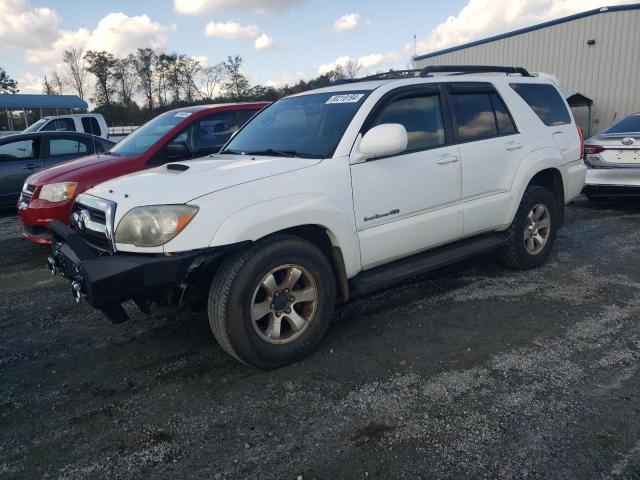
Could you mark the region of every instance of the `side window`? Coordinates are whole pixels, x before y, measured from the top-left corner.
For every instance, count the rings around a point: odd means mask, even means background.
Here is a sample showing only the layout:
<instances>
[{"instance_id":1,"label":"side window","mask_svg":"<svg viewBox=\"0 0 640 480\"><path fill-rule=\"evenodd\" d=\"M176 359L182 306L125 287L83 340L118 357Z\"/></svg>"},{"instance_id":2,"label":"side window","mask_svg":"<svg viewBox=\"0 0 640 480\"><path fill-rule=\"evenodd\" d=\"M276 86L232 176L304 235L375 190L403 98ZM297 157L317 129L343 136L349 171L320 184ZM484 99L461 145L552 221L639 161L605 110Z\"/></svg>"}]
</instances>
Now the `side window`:
<instances>
[{"instance_id":1,"label":"side window","mask_svg":"<svg viewBox=\"0 0 640 480\"><path fill-rule=\"evenodd\" d=\"M512 118L507 109L501 97L495 93L491 95L491 100L495 113L498 132L501 135L510 134L516 132L516 128L513 122Z\"/></svg>"},{"instance_id":2,"label":"side window","mask_svg":"<svg viewBox=\"0 0 640 480\"><path fill-rule=\"evenodd\" d=\"M58 119L54 119L50 121L40 131L76 131L75 126L74 120L70 118L60 118Z\"/></svg>"},{"instance_id":3,"label":"side window","mask_svg":"<svg viewBox=\"0 0 640 480\"><path fill-rule=\"evenodd\" d=\"M413 96L399 98L390 102L379 115L372 126L391 123L397 123L404 126L408 135L407 151L414 151L445 145L445 135L442 111L439 94L420 94Z\"/></svg>"},{"instance_id":4,"label":"side window","mask_svg":"<svg viewBox=\"0 0 640 480\"><path fill-rule=\"evenodd\" d=\"M190 125L173 140L173 143L186 143L192 153L199 153L203 155L217 152L229 139L234 132L239 129L236 121L235 112L230 112L210 115L198 120Z\"/></svg>"},{"instance_id":5,"label":"side window","mask_svg":"<svg viewBox=\"0 0 640 480\"><path fill-rule=\"evenodd\" d=\"M20 141L16 141L2 145L0 145L0 161L7 160L14 160L38 158L39 154L37 144L34 140L22 140Z\"/></svg>"},{"instance_id":6,"label":"side window","mask_svg":"<svg viewBox=\"0 0 640 480\"><path fill-rule=\"evenodd\" d=\"M73 155L82 156L88 154L88 149L86 144L78 140L61 138L50 139L49 148L50 157L66 156Z\"/></svg>"},{"instance_id":7,"label":"side window","mask_svg":"<svg viewBox=\"0 0 640 480\"><path fill-rule=\"evenodd\" d=\"M84 132L99 136L101 135L101 130L98 122L96 118L92 117L82 117L81 121L82 123Z\"/></svg>"},{"instance_id":8,"label":"side window","mask_svg":"<svg viewBox=\"0 0 640 480\"><path fill-rule=\"evenodd\" d=\"M545 125L550 126L562 125L571 123L571 117L561 96L556 88L548 84L535 84L513 83L511 87L532 109Z\"/></svg>"},{"instance_id":9,"label":"side window","mask_svg":"<svg viewBox=\"0 0 640 480\"><path fill-rule=\"evenodd\" d=\"M498 135L496 120L491 102L490 95L486 93L478 93L470 94L462 93L460 94L452 94L451 99L457 125L457 133L459 141L469 141L493 137Z\"/></svg>"}]
</instances>

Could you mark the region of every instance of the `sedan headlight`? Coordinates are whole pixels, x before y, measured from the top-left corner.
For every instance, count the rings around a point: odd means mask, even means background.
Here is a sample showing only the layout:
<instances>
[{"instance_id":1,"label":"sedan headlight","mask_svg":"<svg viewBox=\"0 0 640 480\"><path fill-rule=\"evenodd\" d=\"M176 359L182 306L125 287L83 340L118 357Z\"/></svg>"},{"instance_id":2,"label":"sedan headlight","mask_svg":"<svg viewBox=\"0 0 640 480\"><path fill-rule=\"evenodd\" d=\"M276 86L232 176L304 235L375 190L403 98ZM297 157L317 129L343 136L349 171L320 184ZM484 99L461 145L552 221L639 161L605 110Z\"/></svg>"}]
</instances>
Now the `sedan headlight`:
<instances>
[{"instance_id":1,"label":"sedan headlight","mask_svg":"<svg viewBox=\"0 0 640 480\"><path fill-rule=\"evenodd\" d=\"M117 226L115 237L117 243L132 244L138 247L154 247L162 245L171 240L186 227L198 211L198 207L190 205L159 205L152 206L137 207L127 212Z\"/></svg>"},{"instance_id":2,"label":"sedan headlight","mask_svg":"<svg viewBox=\"0 0 640 480\"><path fill-rule=\"evenodd\" d=\"M41 188L38 198L52 202L59 202L71 199L74 197L77 186L77 182L61 182L63 183L44 184Z\"/></svg>"}]
</instances>

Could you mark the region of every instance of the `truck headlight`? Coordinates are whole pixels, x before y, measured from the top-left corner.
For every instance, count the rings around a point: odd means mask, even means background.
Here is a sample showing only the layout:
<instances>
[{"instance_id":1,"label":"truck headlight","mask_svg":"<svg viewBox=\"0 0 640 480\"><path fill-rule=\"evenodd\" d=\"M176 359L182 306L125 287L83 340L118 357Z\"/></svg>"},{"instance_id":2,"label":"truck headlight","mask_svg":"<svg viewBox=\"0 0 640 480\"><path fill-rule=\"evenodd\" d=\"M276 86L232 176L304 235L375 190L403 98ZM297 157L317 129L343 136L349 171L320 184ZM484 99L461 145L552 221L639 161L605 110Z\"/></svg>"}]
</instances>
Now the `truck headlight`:
<instances>
[{"instance_id":1,"label":"truck headlight","mask_svg":"<svg viewBox=\"0 0 640 480\"><path fill-rule=\"evenodd\" d=\"M63 183L44 184L41 188L38 198L52 202L59 202L71 199L74 197L77 186L77 182L61 182Z\"/></svg>"},{"instance_id":2,"label":"truck headlight","mask_svg":"<svg viewBox=\"0 0 640 480\"><path fill-rule=\"evenodd\" d=\"M117 226L115 235L116 243L132 244L138 247L154 247L162 245L171 240L186 227L198 211L198 207L190 205L158 205L152 206L137 207L127 212Z\"/></svg>"}]
</instances>

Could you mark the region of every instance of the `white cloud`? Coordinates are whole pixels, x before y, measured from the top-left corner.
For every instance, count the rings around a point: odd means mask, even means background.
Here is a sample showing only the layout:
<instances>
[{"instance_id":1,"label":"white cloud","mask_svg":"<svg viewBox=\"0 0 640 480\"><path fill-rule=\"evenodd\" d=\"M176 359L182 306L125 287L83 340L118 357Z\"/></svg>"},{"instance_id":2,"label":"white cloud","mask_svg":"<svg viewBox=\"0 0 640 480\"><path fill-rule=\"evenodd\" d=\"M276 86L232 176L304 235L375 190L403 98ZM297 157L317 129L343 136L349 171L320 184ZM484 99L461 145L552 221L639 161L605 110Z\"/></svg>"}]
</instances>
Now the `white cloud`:
<instances>
[{"instance_id":1,"label":"white cloud","mask_svg":"<svg viewBox=\"0 0 640 480\"><path fill-rule=\"evenodd\" d=\"M260 35L260 29L256 24L242 25L239 23L234 21L228 22L215 22L211 21L206 24L205 31L205 35L213 37L227 39L254 39Z\"/></svg>"},{"instance_id":2,"label":"white cloud","mask_svg":"<svg viewBox=\"0 0 640 480\"><path fill-rule=\"evenodd\" d=\"M333 25L333 30L336 32L343 32L355 29L359 25L360 17L360 13L347 13L335 21Z\"/></svg>"},{"instance_id":3,"label":"white cloud","mask_svg":"<svg viewBox=\"0 0 640 480\"><path fill-rule=\"evenodd\" d=\"M273 38L264 33L263 33L255 39L254 45L256 50L260 50L267 49L271 48L275 46L275 42Z\"/></svg>"},{"instance_id":4,"label":"white cloud","mask_svg":"<svg viewBox=\"0 0 640 480\"><path fill-rule=\"evenodd\" d=\"M27 73L17 79L19 89L20 93L31 94L39 94L43 93L42 82L42 78L38 76L31 73Z\"/></svg>"},{"instance_id":5,"label":"white cloud","mask_svg":"<svg viewBox=\"0 0 640 480\"><path fill-rule=\"evenodd\" d=\"M309 76L304 72L300 71L293 74L287 74L277 78L269 80L265 83L268 86L277 88L286 85L293 85L299 82L298 81L306 79Z\"/></svg>"},{"instance_id":6,"label":"white cloud","mask_svg":"<svg viewBox=\"0 0 640 480\"><path fill-rule=\"evenodd\" d=\"M64 50L73 47L88 50L106 51L118 56L123 56L133 52L138 48L150 47L155 48L164 48L167 43L168 34L175 30L175 25L163 25L157 22L153 22L147 15L143 15L130 17L122 13L110 13L100 20L95 29L80 28L76 31L60 31L57 40L45 48L31 49L27 50L27 62L34 63L53 62L60 61Z\"/></svg>"},{"instance_id":7,"label":"white cloud","mask_svg":"<svg viewBox=\"0 0 640 480\"><path fill-rule=\"evenodd\" d=\"M174 0L174 7L177 12L187 15L197 15L227 11L247 11L258 14L273 13L283 13L295 6L303 3L303 0Z\"/></svg>"},{"instance_id":8,"label":"white cloud","mask_svg":"<svg viewBox=\"0 0 640 480\"><path fill-rule=\"evenodd\" d=\"M235 21L225 22L215 22L211 21L206 24L205 31L205 35L212 37L230 40L236 39L253 40L255 49L262 50L272 48L276 46L275 40L264 32L255 24L243 25Z\"/></svg>"},{"instance_id":9,"label":"white cloud","mask_svg":"<svg viewBox=\"0 0 640 480\"><path fill-rule=\"evenodd\" d=\"M403 58L402 54L398 52L391 52L383 54L373 54L362 56L357 58L359 64L361 68L358 73L358 76L361 76L373 73L378 70L387 70L401 65ZM332 62L319 66L317 69L318 74L322 75L330 72L334 70L339 66L343 67L353 58L349 56L341 56Z\"/></svg>"},{"instance_id":10,"label":"white cloud","mask_svg":"<svg viewBox=\"0 0 640 480\"><path fill-rule=\"evenodd\" d=\"M32 8L28 0L1 0L0 5L0 46L5 47L32 48L44 48L57 38L60 20L56 12L48 8Z\"/></svg>"},{"instance_id":11,"label":"white cloud","mask_svg":"<svg viewBox=\"0 0 640 480\"><path fill-rule=\"evenodd\" d=\"M600 7L607 4L615 4L632 3L636 0L614 0L609 2L601 0L469 0L466 6L456 15L449 16L446 20L435 27L428 36L417 44L418 54L434 51L458 45L514 30L520 28ZM412 52L414 45L407 45L405 49Z\"/></svg>"}]
</instances>

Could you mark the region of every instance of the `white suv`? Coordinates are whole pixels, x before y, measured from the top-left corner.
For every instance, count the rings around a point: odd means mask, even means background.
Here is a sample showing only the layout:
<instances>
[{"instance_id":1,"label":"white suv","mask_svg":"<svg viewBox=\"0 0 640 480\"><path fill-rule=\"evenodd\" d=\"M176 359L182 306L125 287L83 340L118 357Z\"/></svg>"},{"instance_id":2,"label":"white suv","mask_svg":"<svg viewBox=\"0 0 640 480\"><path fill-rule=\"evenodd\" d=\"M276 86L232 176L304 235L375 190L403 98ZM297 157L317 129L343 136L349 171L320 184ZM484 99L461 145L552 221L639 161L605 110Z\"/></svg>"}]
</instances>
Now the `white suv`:
<instances>
[{"instance_id":1,"label":"white suv","mask_svg":"<svg viewBox=\"0 0 640 480\"><path fill-rule=\"evenodd\" d=\"M445 69L430 67L422 71L395 72L344 83L284 98L261 111L230 140L220 153L185 163L174 163L108 181L79 196L72 212L70 228L58 222L52 225L57 238L48 264L71 280L76 300L85 298L116 323L128 319L121 303L131 298L145 313L151 303L179 302L189 292L208 291L208 312L213 334L226 351L244 363L264 368L278 367L307 355L324 335L336 304L478 253L498 248L501 261L515 268L534 268L546 262L563 219L564 206L582 191L585 175L579 131L564 100L553 82L530 75L523 69L500 67L455 67L446 71L482 74L431 76ZM487 76L488 71L508 74Z\"/></svg>"}]
</instances>

